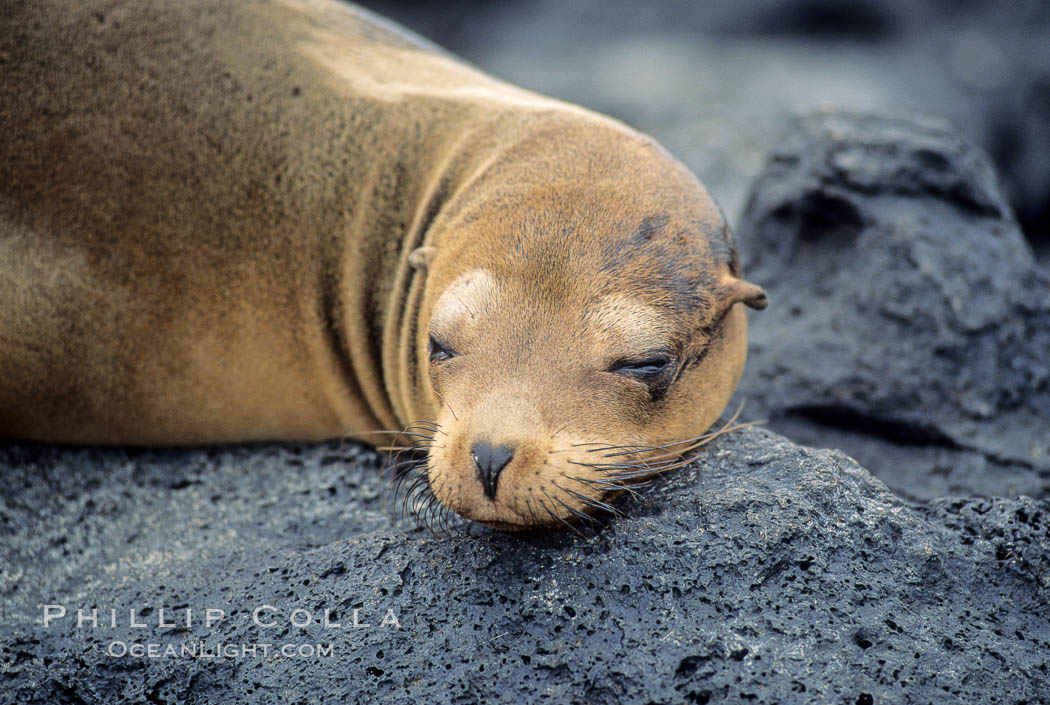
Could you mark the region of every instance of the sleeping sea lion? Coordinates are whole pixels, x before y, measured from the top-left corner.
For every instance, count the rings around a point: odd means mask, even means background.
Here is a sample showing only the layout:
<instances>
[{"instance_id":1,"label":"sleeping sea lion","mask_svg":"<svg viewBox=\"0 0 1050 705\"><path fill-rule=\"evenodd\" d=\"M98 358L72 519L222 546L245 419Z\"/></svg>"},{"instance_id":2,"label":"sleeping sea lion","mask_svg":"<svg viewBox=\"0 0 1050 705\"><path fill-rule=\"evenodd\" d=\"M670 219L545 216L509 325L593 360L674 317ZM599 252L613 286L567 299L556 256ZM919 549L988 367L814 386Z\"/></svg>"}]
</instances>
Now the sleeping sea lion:
<instances>
[{"instance_id":1,"label":"sleeping sea lion","mask_svg":"<svg viewBox=\"0 0 1050 705\"><path fill-rule=\"evenodd\" d=\"M744 306L765 307L764 291L743 279L726 221L700 182L653 140L607 117L497 81L386 21L334 0L137 0L0 0L0 435L61 443L170 444L356 437L376 442L378 431L398 432L393 442L424 447L426 491L461 516L506 530L558 524L591 511L630 480L674 466L721 413L741 374L747 349Z\"/></svg>"}]
</instances>

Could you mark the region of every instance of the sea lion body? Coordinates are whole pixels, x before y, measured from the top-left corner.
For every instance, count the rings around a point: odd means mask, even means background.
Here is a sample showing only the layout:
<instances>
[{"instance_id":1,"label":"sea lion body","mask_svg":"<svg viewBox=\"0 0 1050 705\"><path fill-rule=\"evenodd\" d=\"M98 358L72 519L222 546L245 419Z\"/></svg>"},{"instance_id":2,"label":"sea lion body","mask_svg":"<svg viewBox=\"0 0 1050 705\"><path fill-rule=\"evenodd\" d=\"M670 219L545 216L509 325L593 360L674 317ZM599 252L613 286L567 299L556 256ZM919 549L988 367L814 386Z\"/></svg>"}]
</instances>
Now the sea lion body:
<instances>
[{"instance_id":1,"label":"sea lion body","mask_svg":"<svg viewBox=\"0 0 1050 705\"><path fill-rule=\"evenodd\" d=\"M502 83L352 8L323 0L135 2L0 1L0 436L58 442L161 444L287 439L314 440L438 423L444 442L431 442L428 473L440 502L465 516L506 528L550 523L569 516L557 503L527 498L526 474L541 482L557 442L652 445L699 434L720 414L743 368L745 322L739 302L763 305L761 291L737 277L736 258L721 215L698 181L651 140L606 117ZM656 348L645 340L659 340L691 383L661 389L610 367L618 359ZM629 353L614 349L634 336Z\"/></svg>"},{"instance_id":2,"label":"sea lion body","mask_svg":"<svg viewBox=\"0 0 1050 705\"><path fill-rule=\"evenodd\" d=\"M363 429L399 427L383 363L401 343L401 330L386 323L400 318L407 273L403 255L421 240L430 219L473 166L463 144L492 128L486 105L511 89L368 23L354 11L322 3L162 2L4 2L0 78L0 365L0 427L5 435L63 441L115 443L174 443L284 438L321 439Z\"/></svg>"}]
</instances>

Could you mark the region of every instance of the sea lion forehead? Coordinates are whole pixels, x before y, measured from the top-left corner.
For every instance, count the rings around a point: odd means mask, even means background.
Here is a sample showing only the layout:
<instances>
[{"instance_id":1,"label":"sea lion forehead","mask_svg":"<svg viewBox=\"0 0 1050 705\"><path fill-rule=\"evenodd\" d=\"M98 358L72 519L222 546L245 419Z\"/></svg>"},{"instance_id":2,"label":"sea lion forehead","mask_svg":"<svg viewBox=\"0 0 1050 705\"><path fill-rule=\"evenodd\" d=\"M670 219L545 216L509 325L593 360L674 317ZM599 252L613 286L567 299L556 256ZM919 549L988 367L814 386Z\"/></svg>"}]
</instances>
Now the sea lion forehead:
<instances>
[{"instance_id":1,"label":"sea lion forehead","mask_svg":"<svg viewBox=\"0 0 1050 705\"><path fill-rule=\"evenodd\" d=\"M584 316L584 320L588 329L595 331L597 336L623 342L626 346L640 350L665 347L669 345L673 330L667 319L665 312L658 307L626 293L611 293L602 297L589 307Z\"/></svg>"},{"instance_id":2,"label":"sea lion forehead","mask_svg":"<svg viewBox=\"0 0 1050 705\"><path fill-rule=\"evenodd\" d=\"M497 279L489 270L476 268L461 273L442 293L439 297L431 317L432 326L439 328L447 328L455 325L464 319L474 320L493 309L498 301L501 288Z\"/></svg>"}]
</instances>

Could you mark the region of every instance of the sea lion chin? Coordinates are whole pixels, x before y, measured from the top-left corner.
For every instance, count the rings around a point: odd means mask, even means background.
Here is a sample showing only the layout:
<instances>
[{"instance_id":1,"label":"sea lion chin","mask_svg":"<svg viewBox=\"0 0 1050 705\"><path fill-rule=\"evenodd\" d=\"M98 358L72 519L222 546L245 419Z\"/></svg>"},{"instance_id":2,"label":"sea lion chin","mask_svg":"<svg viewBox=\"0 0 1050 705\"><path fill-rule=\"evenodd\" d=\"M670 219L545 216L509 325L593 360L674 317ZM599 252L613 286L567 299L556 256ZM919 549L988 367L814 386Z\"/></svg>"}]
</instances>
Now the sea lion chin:
<instances>
[{"instance_id":1,"label":"sea lion chin","mask_svg":"<svg viewBox=\"0 0 1050 705\"><path fill-rule=\"evenodd\" d=\"M764 308L765 293L743 279L724 217L698 180L654 141L609 118L508 85L468 67L409 33L333 0L283 0L272 3L149 0L113 7L101 0L44 0L12 6L0 19L0 338L0 435L62 443L171 444L357 437L374 443L377 432L425 450L422 486L442 507L501 530L564 525L607 507L608 497L644 477L676 467L699 445L736 387L746 356L745 306Z\"/></svg>"}]
</instances>

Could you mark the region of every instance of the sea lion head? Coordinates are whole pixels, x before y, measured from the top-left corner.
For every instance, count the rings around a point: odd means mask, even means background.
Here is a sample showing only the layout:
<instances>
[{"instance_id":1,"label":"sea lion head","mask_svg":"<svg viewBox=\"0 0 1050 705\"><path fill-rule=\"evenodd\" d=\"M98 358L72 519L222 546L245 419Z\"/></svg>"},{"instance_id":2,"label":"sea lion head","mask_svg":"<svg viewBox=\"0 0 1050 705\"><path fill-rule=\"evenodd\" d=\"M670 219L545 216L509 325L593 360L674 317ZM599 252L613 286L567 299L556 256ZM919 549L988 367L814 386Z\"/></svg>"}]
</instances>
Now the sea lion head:
<instances>
[{"instance_id":1,"label":"sea lion head","mask_svg":"<svg viewBox=\"0 0 1050 705\"><path fill-rule=\"evenodd\" d=\"M762 309L767 301L761 288L740 278L737 258L723 215L697 181L691 180L684 186L662 192L640 192L615 183L530 187L458 217L446 242L414 254L417 266L425 264L428 278L418 341L420 359L436 408L437 431L428 450L427 473L430 488L440 503L463 517L500 529L521 529L569 523L603 506L609 495L636 480L676 465L721 413L738 382L747 353L744 305Z\"/></svg>"}]
</instances>

